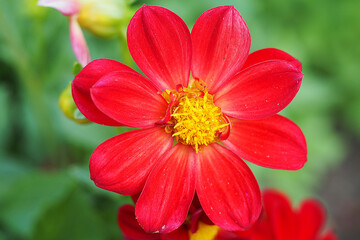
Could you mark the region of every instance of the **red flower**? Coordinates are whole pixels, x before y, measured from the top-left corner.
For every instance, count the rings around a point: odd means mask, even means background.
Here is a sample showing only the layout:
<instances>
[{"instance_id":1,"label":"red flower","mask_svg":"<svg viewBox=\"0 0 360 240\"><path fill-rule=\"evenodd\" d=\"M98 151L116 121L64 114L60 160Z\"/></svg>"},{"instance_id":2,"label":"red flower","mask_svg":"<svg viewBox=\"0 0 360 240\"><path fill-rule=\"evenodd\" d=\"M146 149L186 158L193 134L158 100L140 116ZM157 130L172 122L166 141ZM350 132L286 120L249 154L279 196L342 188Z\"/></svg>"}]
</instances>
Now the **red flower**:
<instances>
[{"instance_id":1,"label":"red flower","mask_svg":"<svg viewBox=\"0 0 360 240\"><path fill-rule=\"evenodd\" d=\"M216 239L217 240L233 240L237 239L248 240L327 240L337 240L336 236L332 230L322 231L326 221L326 215L323 206L317 200L311 199L304 200L298 210L293 209L289 200L285 195L273 190L267 190L263 192L263 212L258 221L254 224L252 228L244 232L232 232L220 231Z\"/></svg>"},{"instance_id":2,"label":"red flower","mask_svg":"<svg viewBox=\"0 0 360 240\"><path fill-rule=\"evenodd\" d=\"M140 226L135 217L135 210L134 206L128 204L123 206L119 208L118 213L118 224L123 233L124 238L127 240L188 240L192 239L213 240L218 233L220 228L212 223L207 217L204 213L199 203L197 198L195 198L191 206L188 214L187 219L179 228L172 232L168 233L148 233L143 230Z\"/></svg>"},{"instance_id":3,"label":"red flower","mask_svg":"<svg viewBox=\"0 0 360 240\"><path fill-rule=\"evenodd\" d=\"M263 193L263 211L261 216L255 224L247 231L230 232L221 229L215 225L204 215L200 205L194 201L191 207L186 221L176 230L170 233L165 234L157 233L147 233L141 228L135 217L135 208L131 205L125 205L119 208L118 215L118 223L120 228L123 232L125 239L130 240L182 240L197 239L210 240L214 239L219 240L313 240L337 240L336 236L332 230L322 231L326 221L326 216L325 211L321 203L314 199L305 199L298 210L293 209L289 200L284 194L274 190L265 190Z\"/></svg>"},{"instance_id":4,"label":"red flower","mask_svg":"<svg viewBox=\"0 0 360 240\"><path fill-rule=\"evenodd\" d=\"M301 63L286 53L276 49L263 49L249 55L250 39L248 28L240 15L234 7L224 6L211 9L202 14L195 24L191 33L179 17L165 8L145 5L135 13L128 27L128 47L136 63L148 79L121 63L106 59L93 60L77 75L72 84L73 97L80 111L91 121L112 126L127 126L140 128L114 137L101 144L93 153L90 160L91 178L98 187L126 195L141 194L137 203L135 212L140 225L148 232L170 232L178 228L184 221L196 191L204 211L213 222L222 228L233 231L245 229L257 220L261 210L261 200L259 187L250 169L240 157L259 165L274 168L297 170L305 164L307 151L305 140L301 131L292 121L275 114L289 104L298 91L302 80Z\"/></svg>"}]
</instances>

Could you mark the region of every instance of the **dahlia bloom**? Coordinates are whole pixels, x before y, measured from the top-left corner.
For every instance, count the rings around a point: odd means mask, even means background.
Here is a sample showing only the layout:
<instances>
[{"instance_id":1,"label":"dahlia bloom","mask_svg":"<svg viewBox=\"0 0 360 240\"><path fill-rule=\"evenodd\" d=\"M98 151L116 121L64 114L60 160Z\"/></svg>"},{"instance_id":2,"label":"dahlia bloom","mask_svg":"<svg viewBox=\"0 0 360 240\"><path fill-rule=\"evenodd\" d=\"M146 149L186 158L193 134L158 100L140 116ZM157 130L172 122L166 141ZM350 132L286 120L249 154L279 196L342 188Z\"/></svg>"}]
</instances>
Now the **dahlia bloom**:
<instances>
[{"instance_id":1,"label":"dahlia bloom","mask_svg":"<svg viewBox=\"0 0 360 240\"><path fill-rule=\"evenodd\" d=\"M307 199L302 201L299 209L293 209L289 200L286 195L274 190L265 190L263 193L263 211L261 216L257 222L248 231L242 232L232 232L220 231L215 240L233 240L237 239L244 240L302 240L336 240L338 239L332 229L323 231L323 228L326 222L326 215L325 210L321 203L314 199Z\"/></svg>"},{"instance_id":2,"label":"dahlia bloom","mask_svg":"<svg viewBox=\"0 0 360 240\"><path fill-rule=\"evenodd\" d=\"M261 196L258 184L250 169L241 158L265 167L293 170L300 169L306 161L307 150L304 136L298 126L286 118L276 114L291 102L299 89L303 76L300 62L285 52L275 49L262 49L249 55L250 43L249 31L239 12L233 6L222 6L208 10L199 17L190 33L185 23L174 13L164 8L144 5L135 14L128 27L127 37L129 50L134 60L147 78L121 63L107 59L92 60L72 81L72 93L76 104L85 117L96 123L112 126L126 126L139 128L111 138L97 147L90 159L90 177L98 187L126 195L140 194L135 209L137 220L145 231L167 233L176 229L184 222L196 191L202 207L213 223L226 230L235 231L249 228L257 219L261 211Z\"/></svg>"}]
</instances>

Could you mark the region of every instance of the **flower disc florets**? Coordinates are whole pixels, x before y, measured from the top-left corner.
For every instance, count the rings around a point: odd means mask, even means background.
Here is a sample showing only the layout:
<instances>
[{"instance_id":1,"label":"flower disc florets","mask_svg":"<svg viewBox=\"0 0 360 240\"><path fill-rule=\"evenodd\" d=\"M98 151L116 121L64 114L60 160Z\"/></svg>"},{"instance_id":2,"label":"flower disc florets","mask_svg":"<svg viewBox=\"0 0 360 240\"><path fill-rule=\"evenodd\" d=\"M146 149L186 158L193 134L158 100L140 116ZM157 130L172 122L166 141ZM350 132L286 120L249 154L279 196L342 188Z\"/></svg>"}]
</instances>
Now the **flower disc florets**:
<instances>
[{"instance_id":1,"label":"flower disc florets","mask_svg":"<svg viewBox=\"0 0 360 240\"><path fill-rule=\"evenodd\" d=\"M180 86L175 90L168 90L162 94L168 102L175 99L173 106L171 106L171 117L165 130L173 135L179 143L193 146L197 153L201 148L201 147L218 141L223 129L229 124L225 120L220 108L214 104L212 95L208 93L208 90L202 81L195 80L191 87L185 88Z\"/></svg>"}]
</instances>

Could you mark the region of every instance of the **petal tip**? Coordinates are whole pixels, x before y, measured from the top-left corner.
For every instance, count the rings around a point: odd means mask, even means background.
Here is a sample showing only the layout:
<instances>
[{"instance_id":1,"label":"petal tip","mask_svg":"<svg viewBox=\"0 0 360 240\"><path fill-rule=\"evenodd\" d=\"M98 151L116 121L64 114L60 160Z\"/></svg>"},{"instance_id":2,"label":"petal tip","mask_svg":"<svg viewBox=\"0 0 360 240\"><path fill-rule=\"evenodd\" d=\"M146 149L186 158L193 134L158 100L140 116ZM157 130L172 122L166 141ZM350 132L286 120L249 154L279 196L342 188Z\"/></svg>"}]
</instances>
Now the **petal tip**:
<instances>
[{"instance_id":1,"label":"petal tip","mask_svg":"<svg viewBox=\"0 0 360 240\"><path fill-rule=\"evenodd\" d=\"M293 168L291 169L288 170L295 170L293 171L298 170L299 170L303 168L307 162L307 158L305 155L304 159L303 159L300 161L299 161L298 165L293 166Z\"/></svg>"}]
</instances>

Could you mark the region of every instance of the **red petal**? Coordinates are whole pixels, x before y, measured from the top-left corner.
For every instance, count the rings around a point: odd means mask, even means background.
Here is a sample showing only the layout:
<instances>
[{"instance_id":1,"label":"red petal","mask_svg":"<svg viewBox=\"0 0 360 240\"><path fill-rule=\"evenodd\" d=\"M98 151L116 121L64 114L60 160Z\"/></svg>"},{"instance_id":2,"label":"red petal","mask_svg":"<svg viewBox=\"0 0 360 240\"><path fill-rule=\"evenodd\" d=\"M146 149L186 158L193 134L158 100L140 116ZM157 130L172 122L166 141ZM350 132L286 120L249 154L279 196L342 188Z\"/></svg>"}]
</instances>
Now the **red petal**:
<instances>
[{"instance_id":1,"label":"red petal","mask_svg":"<svg viewBox=\"0 0 360 240\"><path fill-rule=\"evenodd\" d=\"M309 199L310 200L303 201L301 204L300 210L298 215L299 221L298 230L298 235L297 239L300 240L307 239L311 240L315 240L318 235L320 235L320 230L321 230L323 226L325 221L326 215L325 211L321 204L315 200Z\"/></svg>"},{"instance_id":2,"label":"red petal","mask_svg":"<svg viewBox=\"0 0 360 240\"><path fill-rule=\"evenodd\" d=\"M85 117L91 121L101 124L113 126L120 126L120 123L112 119L99 110L94 104L91 98L90 93L91 88L99 79L105 75L114 71L119 71L136 72L128 67L116 61L108 59L98 59L91 62L82 69L76 76L72 83L72 94L75 102L77 106L81 112Z\"/></svg>"},{"instance_id":3,"label":"red petal","mask_svg":"<svg viewBox=\"0 0 360 240\"><path fill-rule=\"evenodd\" d=\"M243 67L243 69L262 62L272 60L282 60L290 62L290 63L296 67L299 72L303 71L302 70L302 65L298 60L287 53L281 50L273 48L268 48L264 49L261 49L254 52L249 55Z\"/></svg>"},{"instance_id":4,"label":"red petal","mask_svg":"<svg viewBox=\"0 0 360 240\"><path fill-rule=\"evenodd\" d=\"M161 240L190 240L189 237L189 235L187 227L185 225L181 225L179 228L174 231L171 232L166 234L161 234Z\"/></svg>"},{"instance_id":5,"label":"red petal","mask_svg":"<svg viewBox=\"0 0 360 240\"><path fill-rule=\"evenodd\" d=\"M215 104L221 108L223 113L233 117L249 120L257 120L272 116L283 109L292 101L299 89L301 84L303 74L293 65L286 61L277 60L262 62L245 69L228 81L216 94L214 98Z\"/></svg>"},{"instance_id":6,"label":"red petal","mask_svg":"<svg viewBox=\"0 0 360 240\"><path fill-rule=\"evenodd\" d=\"M150 172L156 163L162 158L163 154L170 150L173 142L171 135L166 133L163 128L155 127L154 128L135 130L116 136L106 141L97 147L91 157L89 166L90 170L91 178L98 187L111 191L127 195L133 195L141 191Z\"/></svg>"},{"instance_id":7,"label":"red petal","mask_svg":"<svg viewBox=\"0 0 360 240\"><path fill-rule=\"evenodd\" d=\"M254 234L252 234L252 232L247 230L245 231L239 231L233 232L222 230L220 230L215 239L216 240L260 240L260 239L254 238ZM262 240L272 240L272 238L268 238L270 239L261 239Z\"/></svg>"},{"instance_id":8,"label":"red petal","mask_svg":"<svg viewBox=\"0 0 360 240\"><path fill-rule=\"evenodd\" d=\"M258 218L261 211L261 199L259 187L255 178L248 166L238 157L226 148L218 144L213 144L205 147L201 153L197 155L197 175L196 190L201 204L205 212L213 223L226 230L231 231L237 231L249 228Z\"/></svg>"},{"instance_id":9,"label":"red petal","mask_svg":"<svg viewBox=\"0 0 360 240\"><path fill-rule=\"evenodd\" d=\"M160 88L163 90L168 89L175 89L177 84L181 84L187 86L190 74L191 54L191 39L189 31L182 19L172 12L162 7L144 5L134 15L128 26L127 39L129 49L132 56L135 61L144 74Z\"/></svg>"},{"instance_id":10,"label":"red petal","mask_svg":"<svg viewBox=\"0 0 360 240\"><path fill-rule=\"evenodd\" d=\"M135 210L134 206L130 205L125 205L121 207L120 207L118 211L118 224L123 233L125 239L130 240L159 240L161 239L159 234L155 234L147 233L143 230L137 221L135 217Z\"/></svg>"},{"instance_id":11,"label":"red petal","mask_svg":"<svg viewBox=\"0 0 360 240\"><path fill-rule=\"evenodd\" d=\"M195 190L194 162L195 158L195 151L189 146L177 144L167 156L163 157L163 160L156 165L152 171L140 196L136 204L136 216L141 226L148 232L155 232L168 233L178 228L185 220L192 200L194 196Z\"/></svg>"},{"instance_id":12,"label":"red petal","mask_svg":"<svg viewBox=\"0 0 360 240\"><path fill-rule=\"evenodd\" d=\"M90 55L87 44L79 24L77 20L77 16L74 15L69 17L70 25L70 38L73 50L78 62L84 67L85 66L90 62Z\"/></svg>"},{"instance_id":13,"label":"red petal","mask_svg":"<svg viewBox=\"0 0 360 240\"><path fill-rule=\"evenodd\" d=\"M270 224L273 233L274 239L279 240L283 240L296 239L297 234L298 232L298 228L295 214L293 210L290 202L288 198L284 195L278 192L271 190L267 190L263 192L263 197L264 209L267 219L267 223Z\"/></svg>"},{"instance_id":14,"label":"red petal","mask_svg":"<svg viewBox=\"0 0 360 240\"><path fill-rule=\"evenodd\" d=\"M160 90L147 79L138 73L134 72L127 72L113 72L101 78L91 89L91 96L96 106L107 115L127 126L142 128L155 126L155 123L162 119L165 115L168 104L163 97L159 94Z\"/></svg>"},{"instance_id":15,"label":"red petal","mask_svg":"<svg viewBox=\"0 0 360 240\"><path fill-rule=\"evenodd\" d=\"M242 67L249 53L251 41L249 31L244 21L238 11L232 6L221 6L209 10L202 14L196 22L192 30L191 35L193 43L192 73L194 77L204 80L212 93L216 92L219 87L227 80L235 75Z\"/></svg>"},{"instance_id":16,"label":"red petal","mask_svg":"<svg viewBox=\"0 0 360 240\"><path fill-rule=\"evenodd\" d=\"M140 193L136 193L138 194L132 195L131 196L132 201L136 204L137 201L140 195Z\"/></svg>"},{"instance_id":17,"label":"red petal","mask_svg":"<svg viewBox=\"0 0 360 240\"><path fill-rule=\"evenodd\" d=\"M191 232L191 233L195 233L198 229L199 227L199 222L201 217L203 216L207 217L202 208L200 208L194 211L192 211L193 205L193 203L189 211L190 218L189 219L188 227ZM213 224L209 219L207 220L210 221L211 224Z\"/></svg>"},{"instance_id":18,"label":"red petal","mask_svg":"<svg viewBox=\"0 0 360 240\"><path fill-rule=\"evenodd\" d=\"M300 128L294 123L288 119L279 115L275 115L275 116L261 120L251 121L235 119L231 118L232 126L230 135L228 139L223 141L226 146L240 157L246 160L261 166L272 168L294 170L301 169L307 160L307 149L304 136Z\"/></svg>"}]
</instances>

